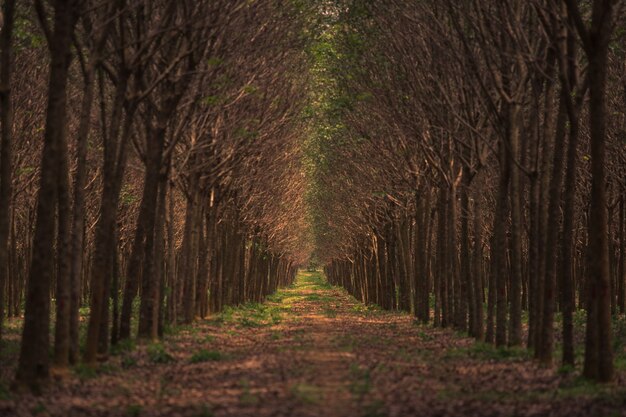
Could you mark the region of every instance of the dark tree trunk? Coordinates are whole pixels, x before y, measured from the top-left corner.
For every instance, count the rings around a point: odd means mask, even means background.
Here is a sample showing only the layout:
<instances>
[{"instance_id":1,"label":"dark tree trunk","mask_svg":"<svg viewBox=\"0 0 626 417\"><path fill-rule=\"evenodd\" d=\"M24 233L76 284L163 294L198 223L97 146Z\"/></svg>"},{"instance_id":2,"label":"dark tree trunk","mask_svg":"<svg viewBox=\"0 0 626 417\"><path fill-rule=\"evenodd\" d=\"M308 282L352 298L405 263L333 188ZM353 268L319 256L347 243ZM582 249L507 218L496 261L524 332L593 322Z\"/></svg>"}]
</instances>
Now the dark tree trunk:
<instances>
[{"instance_id":1,"label":"dark tree trunk","mask_svg":"<svg viewBox=\"0 0 626 417\"><path fill-rule=\"evenodd\" d=\"M2 12L4 22L0 34L0 347L2 346L3 332L3 324L5 313L5 289L9 280L9 260L8 243L10 223L10 206L12 195L12 118L13 113L11 95L11 78L13 54L12 49L12 39L14 22L15 0L4 0Z\"/></svg>"},{"instance_id":2,"label":"dark tree trunk","mask_svg":"<svg viewBox=\"0 0 626 417\"><path fill-rule=\"evenodd\" d=\"M537 342L538 352L538 358L544 366L552 366L554 345L554 316L556 305L557 288L556 283L556 269L560 223L560 196L559 191L562 186L565 139L565 123L566 115L562 96L558 114L555 141L555 150L553 154L552 172L551 176L548 207L548 227L546 233L545 262L543 285L543 299L540 337ZM564 89L561 94L565 94Z\"/></svg>"},{"instance_id":3,"label":"dark tree trunk","mask_svg":"<svg viewBox=\"0 0 626 417\"><path fill-rule=\"evenodd\" d=\"M494 235L493 244L491 251L491 255L494 260L495 273L496 315L496 319L495 342L496 346L503 346L507 344L507 302L506 285L508 274L506 255L506 244L507 238L506 234L508 191L510 176L509 158L507 157L505 145L501 142L499 150L500 154L500 176L493 230Z\"/></svg>"},{"instance_id":4,"label":"dark tree trunk","mask_svg":"<svg viewBox=\"0 0 626 417\"><path fill-rule=\"evenodd\" d=\"M613 9L616 2L612 0L594 0L592 8L592 21L589 33L582 27L583 23L579 23L578 27L588 58L590 133L590 145L592 184L590 199L590 215L588 225L589 238L587 275L588 289L588 307L587 318L584 372L585 377L604 382L612 380L614 371L611 326L611 302L608 243L608 228L605 163L606 145L606 99L605 95L608 61L609 43L613 27ZM580 20L580 13L574 0L567 0L568 8Z\"/></svg>"},{"instance_id":5,"label":"dark tree trunk","mask_svg":"<svg viewBox=\"0 0 626 417\"><path fill-rule=\"evenodd\" d=\"M521 188L520 184L521 178L520 169L517 165L520 159L520 141L521 109L518 104L513 104L510 109L509 144L508 154L510 171L510 193L509 197L511 210L511 226L510 241L511 251L510 255L511 263L511 282L509 298L510 302L509 346L519 346L522 342L522 325L521 321L522 299L522 227Z\"/></svg>"},{"instance_id":6,"label":"dark tree trunk","mask_svg":"<svg viewBox=\"0 0 626 417\"><path fill-rule=\"evenodd\" d=\"M62 148L65 142L62 138L66 129L66 109L68 72L71 59L71 40L78 13L79 5L70 0L56 0L54 4L54 30L49 41L49 50L51 55L48 100L41 167L33 251L28 283L21 348L15 384L17 388L28 388L37 392L49 377L49 357L50 289L54 267L54 258L49 254L54 253L55 215L58 205L58 175L61 153L68 151Z\"/></svg>"},{"instance_id":7,"label":"dark tree trunk","mask_svg":"<svg viewBox=\"0 0 626 417\"><path fill-rule=\"evenodd\" d=\"M141 296L139 318L138 336L142 338L150 338L155 335L151 332L156 329L154 319L158 306L158 281L155 277L154 250L155 231L157 218L157 210L160 179L160 172L162 168L163 153L165 142L165 127L160 126L151 130L148 140L144 189L144 197L147 201L145 205L146 209L144 216L137 220L144 223L145 242L142 248L144 261L143 272L141 276ZM129 298L132 307L132 298L137 289L127 287L130 296L125 295L125 301ZM127 282L135 278L128 276Z\"/></svg>"}]
</instances>

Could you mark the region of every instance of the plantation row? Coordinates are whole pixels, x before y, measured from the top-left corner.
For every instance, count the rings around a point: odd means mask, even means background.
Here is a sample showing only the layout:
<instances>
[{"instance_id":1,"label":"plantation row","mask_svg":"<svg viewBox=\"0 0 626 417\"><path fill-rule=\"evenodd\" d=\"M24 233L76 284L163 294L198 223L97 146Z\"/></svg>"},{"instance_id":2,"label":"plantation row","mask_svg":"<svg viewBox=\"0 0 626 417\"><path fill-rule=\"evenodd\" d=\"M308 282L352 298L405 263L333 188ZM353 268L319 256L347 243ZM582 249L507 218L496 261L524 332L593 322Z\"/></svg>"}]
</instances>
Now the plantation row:
<instances>
[{"instance_id":1,"label":"plantation row","mask_svg":"<svg viewBox=\"0 0 626 417\"><path fill-rule=\"evenodd\" d=\"M317 231L317 252L332 282L340 284L364 302L413 312L420 321L453 327L498 346L528 346L543 365L560 362L571 367L576 363L575 351L584 344L584 376L607 382L614 376L613 356L624 352L612 334L612 323L622 321L626 305L626 98L626 19L623 2L598 0L472 1L355 1L337 13L335 21L317 47L318 82L324 123L308 145L321 154L314 170L313 215ZM586 310L586 337L574 339L573 314L580 309Z\"/></svg>"},{"instance_id":2,"label":"plantation row","mask_svg":"<svg viewBox=\"0 0 626 417\"><path fill-rule=\"evenodd\" d=\"M74 0L3 1L0 52L0 343L17 343L12 335L1 333L4 317L24 317L14 388L38 391L50 381L51 370L63 376L70 365L83 362L91 368L107 358L111 346L132 338L158 340L165 326L188 323L229 306L257 300L292 282L298 266L306 261L310 245L306 242L299 139L305 123L302 114L307 101L306 38L308 9L285 1ZM89 313L85 324L78 319L81 307Z\"/></svg>"}]
</instances>

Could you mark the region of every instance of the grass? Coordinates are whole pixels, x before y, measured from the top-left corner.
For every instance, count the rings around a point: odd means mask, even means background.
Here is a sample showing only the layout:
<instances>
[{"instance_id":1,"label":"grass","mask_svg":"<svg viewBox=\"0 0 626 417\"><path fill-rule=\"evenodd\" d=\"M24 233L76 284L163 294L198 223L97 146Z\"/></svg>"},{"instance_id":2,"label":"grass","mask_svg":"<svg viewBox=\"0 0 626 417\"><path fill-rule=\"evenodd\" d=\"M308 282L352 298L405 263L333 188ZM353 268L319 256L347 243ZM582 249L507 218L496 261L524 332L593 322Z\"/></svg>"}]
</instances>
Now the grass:
<instances>
[{"instance_id":1,"label":"grass","mask_svg":"<svg viewBox=\"0 0 626 417\"><path fill-rule=\"evenodd\" d=\"M131 352L135 349L136 345L134 339L126 339L120 341L116 344L111 347L111 355L116 356Z\"/></svg>"},{"instance_id":2,"label":"grass","mask_svg":"<svg viewBox=\"0 0 626 417\"><path fill-rule=\"evenodd\" d=\"M136 404L132 404L126 407L126 415L130 417L138 417L140 416L143 409L144 408L140 405Z\"/></svg>"},{"instance_id":3,"label":"grass","mask_svg":"<svg viewBox=\"0 0 626 417\"><path fill-rule=\"evenodd\" d=\"M201 350L193 354L190 359L190 363L199 363L213 361L220 361L224 359L224 355L219 351L202 349Z\"/></svg>"},{"instance_id":4,"label":"grass","mask_svg":"<svg viewBox=\"0 0 626 417\"><path fill-rule=\"evenodd\" d=\"M369 369L364 369L360 367L357 363L350 364L350 376L352 380L349 386L350 392L354 395L361 399L370 392L372 387Z\"/></svg>"},{"instance_id":5,"label":"grass","mask_svg":"<svg viewBox=\"0 0 626 417\"><path fill-rule=\"evenodd\" d=\"M319 387L302 383L296 384L291 387L291 395L298 401L303 404L311 405L320 403L322 399L322 395L321 390Z\"/></svg>"},{"instance_id":6,"label":"grass","mask_svg":"<svg viewBox=\"0 0 626 417\"><path fill-rule=\"evenodd\" d=\"M174 358L167 352L163 344L159 343L154 343L147 346L147 352L150 362L157 364L164 364L173 362Z\"/></svg>"},{"instance_id":7,"label":"grass","mask_svg":"<svg viewBox=\"0 0 626 417\"><path fill-rule=\"evenodd\" d=\"M282 314L285 309L282 305L275 303L247 303L237 307L227 307L220 313L211 320L211 324L225 325L233 325L244 328L258 328L280 324L282 320ZM285 298L281 295L278 299L282 300Z\"/></svg>"},{"instance_id":8,"label":"grass","mask_svg":"<svg viewBox=\"0 0 626 417\"><path fill-rule=\"evenodd\" d=\"M11 394L9 388L5 383L3 380L1 383L0 381L0 401L6 400L10 400L11 398Z\"/></svg>"},{"instance_id":9,"label":"grass","mask_svg":"<svg viewBox=\"0 0 626 417\"><path fill-rule=\"evenodd\" d=\"M87 380L92 379L98 376L98 370L91 366L85 365L81 363L74 366L73 370L76 376L77 376L82 380Z\"/></svg>"},{"instance_id":10,"label":"grass","mask_svg":"<svg viewBox=\"0 0 626 417\"><path fill-rule=\"evenodd\" d=\"M474 358L483 360L512 361L529 358L530 354L527 349L519 347L496 347L490 344L477 342L468 347L454 348L447 350L445 357L449 359L460 358Z\"/></svg>"}]
</instances>

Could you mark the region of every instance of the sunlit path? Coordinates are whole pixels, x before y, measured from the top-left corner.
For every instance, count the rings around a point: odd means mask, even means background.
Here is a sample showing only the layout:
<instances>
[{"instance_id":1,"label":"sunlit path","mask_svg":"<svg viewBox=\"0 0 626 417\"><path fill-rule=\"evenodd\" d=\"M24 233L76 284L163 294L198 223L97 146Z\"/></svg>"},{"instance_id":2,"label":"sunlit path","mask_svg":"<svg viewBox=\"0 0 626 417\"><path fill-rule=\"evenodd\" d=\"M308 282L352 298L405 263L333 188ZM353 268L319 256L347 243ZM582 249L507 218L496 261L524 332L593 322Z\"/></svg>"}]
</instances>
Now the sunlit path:
<instances>
[{"instance_id":1,"label":"sunlit path","mask_svg":"<svg viewBox=\"0 0 626 417\"><path fill-rule=\"evenodd\" d=\"M266 303L232 309L169 335L162 344L153 344L126 351L121 349L97 372L81 369L71 380L55 386L42 397L23 396L16 400L0 400L0 415L22 416L37 415L66 416L311 416L361 416L366 417L483 415L487 416L534 415L603 415L623 409L625 392L612 388L598 389L572 378L555 376L552 370L539 370L522 350L497 350L456 336L453 332L418 326L409 315L369 308L357 302L342 289L330 286L319 272L300 272L294 285L271 296Z\"/></svg>"}]
</instances>

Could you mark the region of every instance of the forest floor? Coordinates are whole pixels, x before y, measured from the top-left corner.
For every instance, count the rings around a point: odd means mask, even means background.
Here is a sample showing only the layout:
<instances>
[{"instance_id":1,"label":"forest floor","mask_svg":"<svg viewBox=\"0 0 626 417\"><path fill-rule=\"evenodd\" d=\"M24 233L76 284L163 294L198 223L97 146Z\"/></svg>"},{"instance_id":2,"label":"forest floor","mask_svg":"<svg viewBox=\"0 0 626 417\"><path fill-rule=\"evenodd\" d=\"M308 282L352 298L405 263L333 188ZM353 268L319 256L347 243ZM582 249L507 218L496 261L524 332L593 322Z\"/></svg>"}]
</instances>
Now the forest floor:
<instances>
[{"instance_id":1,"label":"forest floor","mask_svg":"<svg viewBox=\"0 0 626 417\"><path fill-rule=\"evenodd\" d=\"M7 381L0 381L0 416L251 416L395 417L406 416L626 416L626 379L622 370L615 385L603 386L584 381L576 374L538 368L523 349L496 349L473 341L451 331L416 325L411 315L365 307L341 289L327 285L321 274L301 272L295 285L269 297L267 302L231 309L192 326L179 328L159 344L119 347L113 356L96 371L81 367L75 368L71 378L52 385L42 396L19 395L9 392ZM0 362L5 369L0 375L7 378L8 363Z\"/></svg>"}]
</instances>

